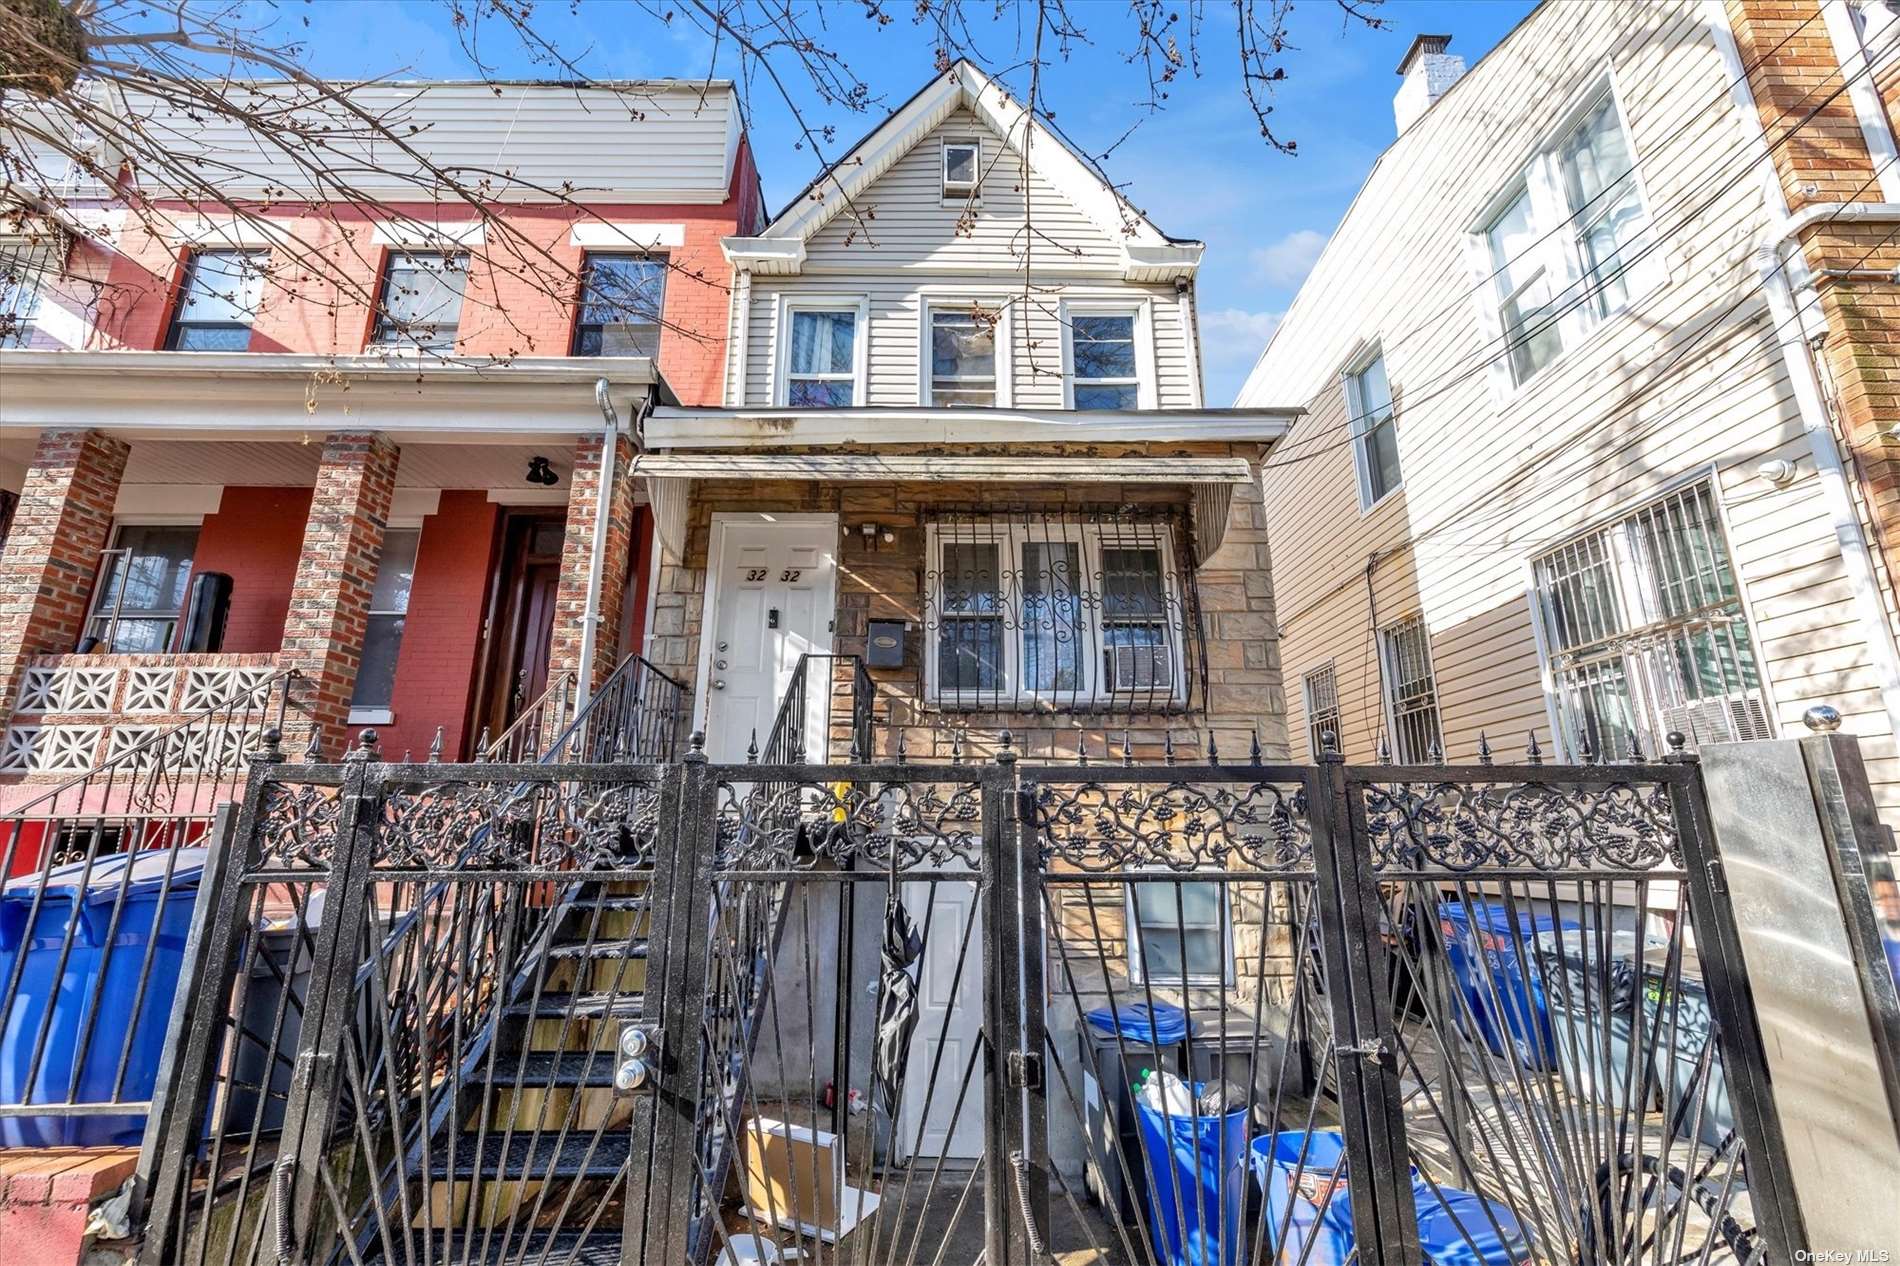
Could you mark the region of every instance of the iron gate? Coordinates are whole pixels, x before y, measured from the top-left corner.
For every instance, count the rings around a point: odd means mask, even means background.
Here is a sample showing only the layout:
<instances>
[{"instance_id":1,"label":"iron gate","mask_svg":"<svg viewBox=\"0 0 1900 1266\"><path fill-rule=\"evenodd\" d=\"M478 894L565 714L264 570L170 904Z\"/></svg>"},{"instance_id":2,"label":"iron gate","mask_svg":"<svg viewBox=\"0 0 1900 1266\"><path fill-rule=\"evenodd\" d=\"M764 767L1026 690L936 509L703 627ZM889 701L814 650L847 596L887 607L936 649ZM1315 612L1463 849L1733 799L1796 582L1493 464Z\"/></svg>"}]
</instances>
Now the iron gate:
<instances>
[{"instance_id":1,"label":"iron gate","mask_svg":"<svg viewBox=\"0 0 1900 1266\"><path fill-rule=\"evenodd\" d=\"M1804 1244L1694 760L1575 766L1274 766L1258 763L1018 765L1005 744L985 760L942 763L581 765L272 764L254 770L207 938L206 985L194 999L178 1110L168 1117L146 1251L151 1262L708 1262L764 1239L820 1263L1418 1263L1788 1262Z\"/></svg>"}]
</instances>

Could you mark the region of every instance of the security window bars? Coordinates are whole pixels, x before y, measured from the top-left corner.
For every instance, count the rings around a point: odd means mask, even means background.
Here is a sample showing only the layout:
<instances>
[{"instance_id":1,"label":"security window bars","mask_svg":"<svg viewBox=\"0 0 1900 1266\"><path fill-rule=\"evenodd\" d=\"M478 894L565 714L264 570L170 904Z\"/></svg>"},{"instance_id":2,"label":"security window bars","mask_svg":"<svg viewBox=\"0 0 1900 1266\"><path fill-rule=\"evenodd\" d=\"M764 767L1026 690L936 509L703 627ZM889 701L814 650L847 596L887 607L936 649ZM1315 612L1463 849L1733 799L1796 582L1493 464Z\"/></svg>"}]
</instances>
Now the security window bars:
<instances>
[{"instance_id":1,"label":"security window bars","mask_svg":"<svg viewBox=\"0 0 1900 1266\"><path fill-rule=\"evenodd\" d=\"M1657 500L1612 523L1570 541L1534 560L1535 583L1560 723L1573 755L1586 743L1598 754L1625 755L1635 739L1647 752L1661 751L1670 732L1680 732L1693 743L1768 737L1772 735L1759 667L1710 483L1704 482Z\"/></svg>"},{"instance_id":2,"label":"security window bars","mask_svg":"<svg viewBox=\"0 0 1900 1266\"><path fill-rule=\"evenodd\" d=\"M929 405L991 407L997 404L997 342L998 314L993 310L973 307L933 308L929 311Z\"/></svg>"},{"instance_id":3,"label":"security window bars","mask_svg":"<svg viewBox=\"0 0 1900 1266\"><path fill-rule=\"evenodd\" d=\"M1359 480L1361 508L1369 508L1397 489L1402 483L1396 439L1396 427L1390 390L1382 355L1376 355L1347 377L1348 406L1351 412L1355 457Z\"/></svg>"},{"instance_id":4,"label":"security window bars","mask_svg":"<svg viewBox=\"0 0 1900 1266\"><path fill-rule=\"evenodd\" d=\"M647 255L590 254L587 258L580 309L574 339L575 356L637 356L654 357L658 355L667 261Z\"/></svg>"},{"instance_id":5,"label":"security window bars","mask_svg":"<svg viewBox=\"0 0 1900 1266\"><path fill-rule=\"evenodd\" d=\"M1078 410L1110 410L1139 408L1140 380L1135 340L1136 318L1133 312L1109 314L1074 313L1070 317L1073 407Z\"/></svg>"},{"instance_id":6,"label":"security window bars","mask_svg":"<svg viewBox=\"0 0 1900 1266\"><path fill-rule=\"evenodd\" d=\"M31 347L34 342L34 324L39 312L41 286L53 267L56 256L52 246L33 245L24 247L0 250L0 349Z\"/></svg>"},{"instance_id":7,"label":"security window bars","mask_svg":"<svg viewBox=\"0 0 1900 1266\"><path fill-rule=\"evenodd\" d=\"M980 179L981 161L980 143L976 141L945 141L942 150L942 194L945 199L965 199L976 190Z\"/></svg>"},{"instance_id":8,"label":"security window bars","mask_svg":"<svg viewBox=\"0 0 1900 1266\"><path fill-rule=\"evenodd\" d=\"M927 677L930 696L942 707L977 710L1171 710L1195 706L1204 690L1202 653L1191 566L1182 554L1183 526L1174 513L1021 512L1001 514L941 513L929 523L926 586Z\"/></svg>"},{"instance_id":9,"label":"security window bars","mask_svg":"<svg viewBox=\"0 0 1900 1266\"><path fill-rule=\"evenodd\" d=\"M854 308L791 308L788 313L790 335L786 371L786 404L793 407L840 408L856 405L858 310Z\"/></svg>"},{"instance_id":10,"label":"security window bars","mask_svg":"<svg viewBox=\"0 0 1900 1266\"><path fill-rule=\"evenodd\" d=\"M87 629L87 640L98 649L112 653L165 652L171 650L186 599L199 533L198 526L123 525L117 529L113 545L105 554Z\"/></svg>"},{"instance_id":11,"label":"security window bars","mask_svg":"<svg viewBox=\"0 0 1900 1266\"><path fill-rule=\"evenodd\" d=\"M1335 669L1333 663L1329 662L1304 674L1302 682L1310 756L1315 758L1328 749L1327 735L1331 736L1331 750L1343 751Z\"/></svg>"},{"instance_id":12,"label":"security window bars","mask_svg":"<svg viewBox=\"0 0 1900 1266\"><path fill-rule=\"evenodd\" d=\"M1530 162L1480 233L1482 266L1490 280L1510 378L1515 384L1527 383L1600 320L1619 312L1662 275L1662 262L1653 252L1635 154L1616 99L1606 84Z\"/></svg>"},{"instance_id":13,"label":"security window bars","mask_svg":"<svg viewBox=\"0 0 1900 1266\"><path fill-rule=\"evenodd\" d=\"M261 252L233 251L198 251L190 259L167 340L167 349L186 351L248 351L252 328L261 298L265 255Z\"/></svg>"},{"instance_id":14,"label":"security window bars","mask_svg":"<svg viewBox=\"0 0 1900 1266\"><path fill-rule=\"evenodd\" d=\"M385 534L372 594L362 654L351 702L352 709L389 709L392 700L397 663L413 581L420 530L391 528Z\"/></svg>"},{"instance_id":15,"label":"security window bars","mask_svg":"<svg viewBox=\"0 0 1900 1266\"><path fill-rule=\"evenodd\" d=\"M1385 627L1381 632L1387 702L1391 720L1394 753L1399 763L1416 764L1432 760L1442 749L1428 629L1421 616L1412 616Z\"/></svg>"},{"instance_id":16,"label":"security window bars","mask_svg":"<svg viewBox=\"0 0 1900 1266\"><path fill-rule=\"evenodd\" d=\"M411 347L430 352L453 353L467 275L468 257L460 254L404 253L391 256L386 270L372 343L384 347Z\"/></svg>"},{"instance_id":17,"label":"security window bars","mask_svg":"<svg viewBox=\"0 0 1900 1266\"><path fill-rule=\"evenodd\" d=\"M1133 981L1180 985L1220 985L1233 981L1232 933L1224 884L1212 882L1128 883L1130 976Z\"/></svg>"}]
</instances>

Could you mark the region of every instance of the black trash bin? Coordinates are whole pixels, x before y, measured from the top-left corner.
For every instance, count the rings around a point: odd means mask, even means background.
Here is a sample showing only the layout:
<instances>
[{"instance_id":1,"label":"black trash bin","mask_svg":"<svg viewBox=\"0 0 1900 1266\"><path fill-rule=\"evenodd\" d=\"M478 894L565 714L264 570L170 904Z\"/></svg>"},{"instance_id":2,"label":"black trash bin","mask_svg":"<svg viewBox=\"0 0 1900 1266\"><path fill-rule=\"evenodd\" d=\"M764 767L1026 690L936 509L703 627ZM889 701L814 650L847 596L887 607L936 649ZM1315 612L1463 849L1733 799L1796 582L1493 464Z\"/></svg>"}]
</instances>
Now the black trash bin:
<instances>
[{"instance_id":1,"label":"black trash bin","mask_svg":"<svg viewBox=\"0 0 1900 1266\"><path fill-rule=\"evenodd\" d=\"M1088 1139L1087 1176L1091 1197L1125 1221L1131 1221L1146 1189L1140 1128L1132 1091L1150 1072L1179 1069L1183 1059L1182 1049L1189 1032L1186 1013L1166 1004L1156 1004L1152 1017L1145 1004L1115 1008L1104 1008L1088 1013L1081 1034Z\"/></svg>"}]
</instances>

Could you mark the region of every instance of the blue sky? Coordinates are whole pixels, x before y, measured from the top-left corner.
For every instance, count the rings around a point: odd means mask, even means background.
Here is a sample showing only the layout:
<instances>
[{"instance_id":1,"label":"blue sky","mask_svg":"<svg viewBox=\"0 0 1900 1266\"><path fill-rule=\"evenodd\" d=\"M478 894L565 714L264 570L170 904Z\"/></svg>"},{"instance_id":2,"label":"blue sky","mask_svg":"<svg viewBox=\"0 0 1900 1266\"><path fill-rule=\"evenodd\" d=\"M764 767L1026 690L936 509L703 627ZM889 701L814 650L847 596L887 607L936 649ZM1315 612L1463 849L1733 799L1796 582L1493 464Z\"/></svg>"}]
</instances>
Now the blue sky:
<instances>
[{"instance_id":1,"label":"blue sky","mask_svg":"<svg viewBox=\"0 0 1900 1266\"><path fill-rule=\"evenodd\" d=\"M1070 0L1095 41L1046 73L1046 95L1063 130L1094 153L1145 118L1107 161L1108 171L1166 232L1207 242L1200 294L1209 404L1228 404L1320 248L1394 131L1391 104L1397 62L1416 33L1450 32L1453 50L1475 63L1533 7L1532 0L1391 0L1380 9L1389 30L1346 25L1330 0L1300 0L1293 10L1286 78L1274 96L1276 132L1298 143L1297 157L1274 152L1257 136L1233 66L1234 42L1227 5L1212 1L1201 43L1203 75L1175 83L1164 113L1145 115L1145 77L1119 54L1129 25L1117 0ZM327 76L468 77L476 71L436 0L313 0L276 29L306 41L311 68ZM711 43L679 19L667 26L640 6L609 0L588 0L571 13L566 3L540 5L537 22L590 74L603 78L707 74ZM887 26L866 20L862 4L839 2L821 14L829 42L882 99L863 114L815 102L807 90L798 95L809 122L834 127L842 150L933 74L932 48L902 0L891 0ZM751 131L770 207L775 211L813 176L817 161L771 86L753 85ZM978 51L1001 66L1015 61L1016 12L987 21L991 0L977 0L968 7L987 20L973 32ZM489 32L478 50L494 74L517 78L549 74L512 43Z\"/></svg>"}]
</instances>

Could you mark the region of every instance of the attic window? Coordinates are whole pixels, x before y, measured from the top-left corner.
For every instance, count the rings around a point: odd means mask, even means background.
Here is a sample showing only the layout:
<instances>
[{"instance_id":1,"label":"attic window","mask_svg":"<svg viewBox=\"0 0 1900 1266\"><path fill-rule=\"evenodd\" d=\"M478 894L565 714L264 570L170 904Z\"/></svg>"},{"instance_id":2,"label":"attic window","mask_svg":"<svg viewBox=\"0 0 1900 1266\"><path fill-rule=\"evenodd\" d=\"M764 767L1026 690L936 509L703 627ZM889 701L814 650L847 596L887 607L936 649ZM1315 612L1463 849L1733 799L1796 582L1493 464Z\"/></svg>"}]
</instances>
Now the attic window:
<instances>
[{"instance_id":1,"label":"attic window","mask_svg":"<svg viewBox=\"0 0 1900 1266\"><path fill-rule=\"evenodd\" d=\"M980 141L945 141L942 150L942 193L945 198L966 198L975 193L979 183L980 161Z\"/></svg>"}]
</instances>

